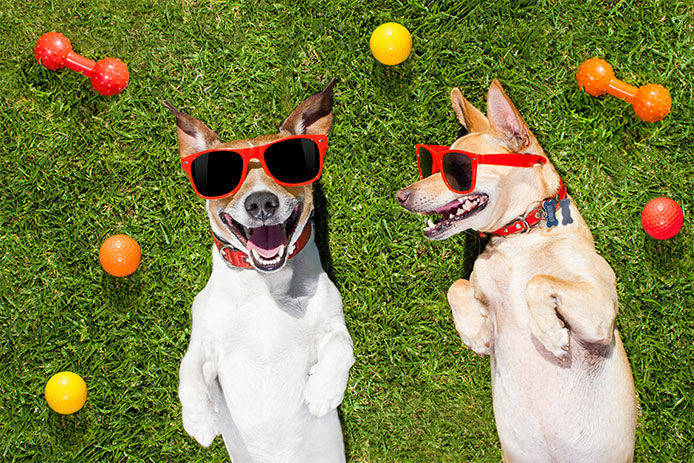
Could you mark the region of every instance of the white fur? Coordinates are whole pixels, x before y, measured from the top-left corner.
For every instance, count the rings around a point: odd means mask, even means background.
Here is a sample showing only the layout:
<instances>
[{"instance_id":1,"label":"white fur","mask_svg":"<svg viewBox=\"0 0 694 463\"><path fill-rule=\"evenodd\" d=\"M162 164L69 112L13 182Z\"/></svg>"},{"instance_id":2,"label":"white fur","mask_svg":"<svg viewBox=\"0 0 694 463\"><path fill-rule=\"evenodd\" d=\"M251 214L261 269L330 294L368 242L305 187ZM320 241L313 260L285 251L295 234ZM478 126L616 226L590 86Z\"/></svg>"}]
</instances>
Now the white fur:
<instances>
[{"instance_id":1,"label":"white fur","mask_svg":"<svg viewBox=\"0 0 694 463\"><path fill-rule=\"evenodd\" d=\"M183 409L183 428L204 446L209 446L216 435L222 434L233 462L344 462L343 441L336 408L342 401L350 367L353 363L352 342L345 326L340 295L321 267L317 248L312 238L306 247L277 272L266 274L252 270L229 268L213 248L213 270L207 285L196 297L192 307L193 324L190 345L181 365L179 394ZM224 400L214 392L220 385Z\"/></svg>"}]
</instances>

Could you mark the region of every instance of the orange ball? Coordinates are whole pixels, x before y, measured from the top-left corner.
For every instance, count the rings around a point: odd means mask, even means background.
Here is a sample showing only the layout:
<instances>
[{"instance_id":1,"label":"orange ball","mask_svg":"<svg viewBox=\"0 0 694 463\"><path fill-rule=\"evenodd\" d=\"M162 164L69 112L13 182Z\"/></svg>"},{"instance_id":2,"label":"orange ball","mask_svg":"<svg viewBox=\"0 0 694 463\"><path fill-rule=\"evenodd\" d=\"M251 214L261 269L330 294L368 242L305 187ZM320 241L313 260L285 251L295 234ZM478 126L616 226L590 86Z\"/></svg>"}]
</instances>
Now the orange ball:
<instances>
[{"instance_id":1,"label":"orange ball","mask_svg":"<svg viewBox=\"0 0 694 463\"><path fill-rule=\"evenodd\" d=\"M656 122L661 120L670 113L671 105L671 98L668 90L659 84L646 84L638 89L633 100L633 107L636 115L643 120L647 122Z\"/></svg>"},{"instance_id":2,"label":"orange ball","mask_svg":"<svg viewBox=\"0 0 694 463\"><path fill-rule=\"evenodd\" d=\"M138 267L141 261L141 250L139 244L132 238L123 234L118 234L110 237L104 241L99 250L99 256L100 262L105 271L114 276L121 277L132 274Z\"/></svg>"},{"instance_id":3,"label":"orange ball","mask_svg":"<svg viewBox=\"0 0 694 463\"><path fill-rule=\"evenodd\" d=\"M579 87L584 89L590 95L596 97L600 96L606 93L609 84L615 76L612 66L606 61L599 58L586 59L578 69L576 77Z\"/></svg>"}]
</instances>

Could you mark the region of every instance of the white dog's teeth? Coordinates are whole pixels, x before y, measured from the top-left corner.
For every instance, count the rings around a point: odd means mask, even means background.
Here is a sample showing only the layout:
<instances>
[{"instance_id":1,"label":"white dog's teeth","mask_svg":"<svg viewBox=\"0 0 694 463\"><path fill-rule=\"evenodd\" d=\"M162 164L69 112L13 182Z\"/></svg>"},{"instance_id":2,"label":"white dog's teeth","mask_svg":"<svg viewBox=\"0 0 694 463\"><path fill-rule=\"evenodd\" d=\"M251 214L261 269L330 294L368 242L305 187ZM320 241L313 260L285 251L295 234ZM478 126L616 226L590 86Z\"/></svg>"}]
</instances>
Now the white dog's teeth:
<instances>
[{"instance_id":1,"label":"white dog's teeth","mask_svg":"<svg viewBox=\"0 0 694 463\"><path fill-rule=\"evenodd\" d=\"M294 253L296 249L296 244L292 244L291 247L290 247L288 252L290 255Z\"/></svg>"},{"instance_id":2,"label":"white dog's teeth","mask_svg":"<svg viewBox=\"0 0 694 463\"><path fill-rule=\"evenodd\" d=\"M258 252L254 249L252 249L251 252L252 256L258 261L261 260L261 257Z\"/></svg>"}]
</instances>

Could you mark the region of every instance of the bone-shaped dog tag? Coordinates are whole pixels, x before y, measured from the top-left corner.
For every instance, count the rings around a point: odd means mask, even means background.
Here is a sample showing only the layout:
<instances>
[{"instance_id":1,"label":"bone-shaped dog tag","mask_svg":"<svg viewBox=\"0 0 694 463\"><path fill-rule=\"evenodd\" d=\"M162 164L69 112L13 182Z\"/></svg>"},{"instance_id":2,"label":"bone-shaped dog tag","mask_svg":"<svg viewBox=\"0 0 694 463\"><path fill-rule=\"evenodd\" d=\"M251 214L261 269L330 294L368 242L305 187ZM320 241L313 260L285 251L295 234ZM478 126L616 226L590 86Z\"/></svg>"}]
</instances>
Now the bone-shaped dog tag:
<instances>
[{"instance_id":1,"label":"bone-shaped dog tag","mask_svg":"<svg viewBox=\"0 0 694 463\"><path fill-rule=\"evenodd\" d=\"M555 214L556 201L554 199L550 199L543 203L543 207L545 210L546 219L547 223L547 227L550 228L558 225L558 221Z\"/></svg>"},{"instance_id":2,"label":"bone-shaped dog tag","mask_svg":"<svg viewBox=\"0 0 694 463\"><path fill-rule=\"evenodd\" d=\"M566 198L558 202L562 211L562 225L565 225L573 223L573 220L570 213L570 199Z\"/></svg>"}]
</instances>

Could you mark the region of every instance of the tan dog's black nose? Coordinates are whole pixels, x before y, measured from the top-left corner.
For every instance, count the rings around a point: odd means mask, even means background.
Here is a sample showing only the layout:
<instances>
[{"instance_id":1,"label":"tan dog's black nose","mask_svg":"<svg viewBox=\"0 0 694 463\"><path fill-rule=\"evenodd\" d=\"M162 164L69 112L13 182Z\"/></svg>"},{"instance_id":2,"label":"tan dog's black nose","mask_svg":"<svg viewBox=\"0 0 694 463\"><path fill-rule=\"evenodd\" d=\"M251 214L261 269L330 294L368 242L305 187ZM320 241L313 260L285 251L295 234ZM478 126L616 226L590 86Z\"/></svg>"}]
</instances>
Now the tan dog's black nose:
<instances>
[{"instance_id":1,"label":"tan dog's black nose","mask_svg":"<svg viewBox=\"0 0 694 463\"><path fill-rule=\"evenodd\" d=\"M407 189L400 189L396 194L396 198L398 202L402 207L406 207L405 204L409 198L411 194L411 192Z\"/></svg>"},{"instance_id":2,"label":"tan dog's black nose","mask_svg":"<svg viewBox=\"0 0 694 463\"><path fill-rule=\"evenodd\" d=\"M273 216L278 208L279 206L279 199L275 194L268 192L257 192L249 195L246 199L244 203L245 208L249 215L254 218L263 221Z\"/></svg>"}]
</instances>

